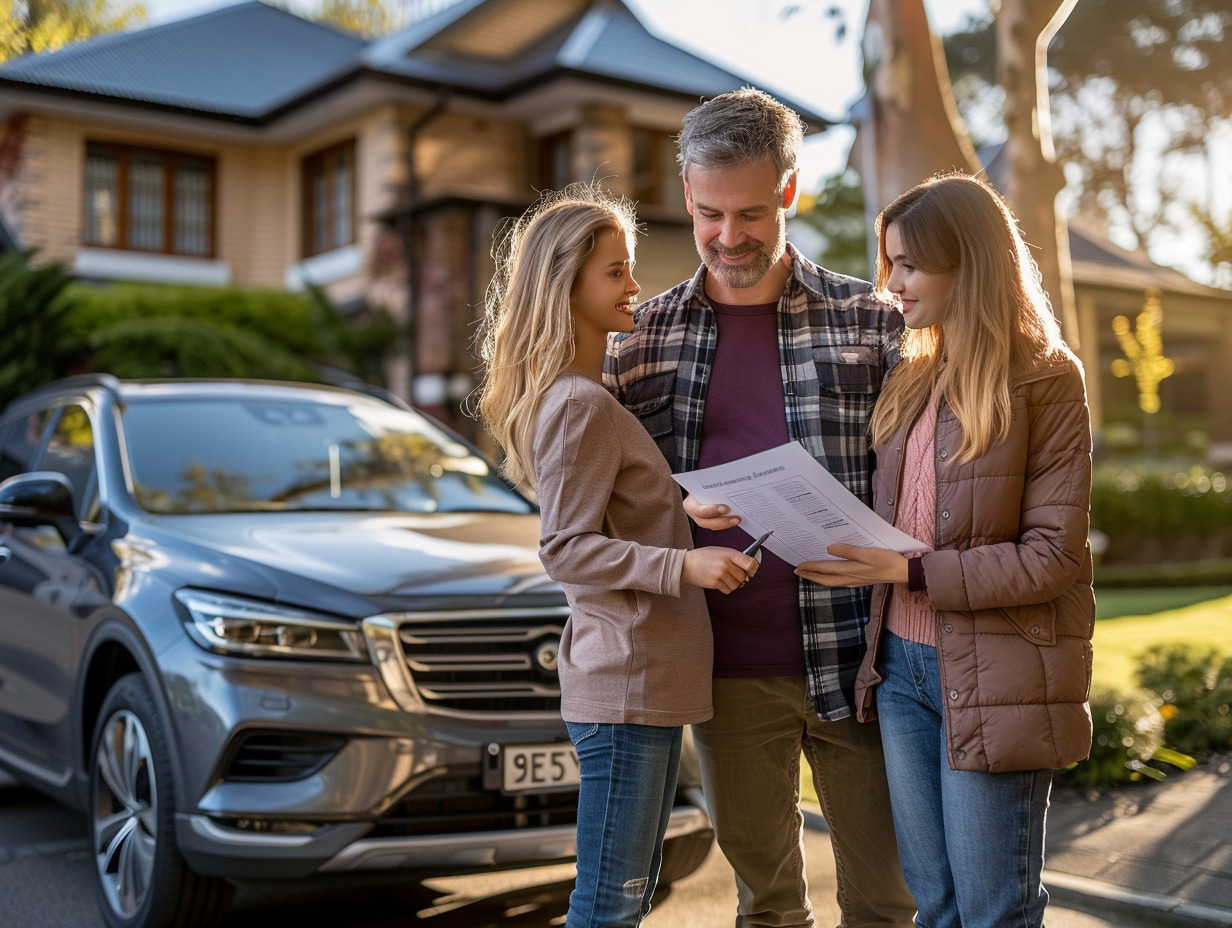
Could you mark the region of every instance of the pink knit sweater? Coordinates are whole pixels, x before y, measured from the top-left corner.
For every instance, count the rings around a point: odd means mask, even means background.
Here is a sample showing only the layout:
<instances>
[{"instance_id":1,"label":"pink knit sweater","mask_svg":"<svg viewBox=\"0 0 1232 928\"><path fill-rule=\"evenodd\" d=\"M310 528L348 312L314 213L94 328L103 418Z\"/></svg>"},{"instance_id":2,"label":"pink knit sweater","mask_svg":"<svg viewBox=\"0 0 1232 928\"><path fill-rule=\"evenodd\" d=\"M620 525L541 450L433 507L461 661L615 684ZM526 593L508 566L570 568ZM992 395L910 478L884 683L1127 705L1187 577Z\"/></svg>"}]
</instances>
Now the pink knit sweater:
<instances>
[{"instance_id":1,"label":"pink knit sweater","mask_svg":"<svg viewBox=\"0 0 1232 928\"><path fill-rule=\"evenodd\" d=\"M894 523L897 528L930 546L936 543L936 494L935 437L938 409L936 397L932 397L909 433L904 454L903 476ZM894 584L890 595L884 627L901 638L933 646L937 644L936 613L926 592L910 592L906 583Z\"/></svg>"}]
</instances>

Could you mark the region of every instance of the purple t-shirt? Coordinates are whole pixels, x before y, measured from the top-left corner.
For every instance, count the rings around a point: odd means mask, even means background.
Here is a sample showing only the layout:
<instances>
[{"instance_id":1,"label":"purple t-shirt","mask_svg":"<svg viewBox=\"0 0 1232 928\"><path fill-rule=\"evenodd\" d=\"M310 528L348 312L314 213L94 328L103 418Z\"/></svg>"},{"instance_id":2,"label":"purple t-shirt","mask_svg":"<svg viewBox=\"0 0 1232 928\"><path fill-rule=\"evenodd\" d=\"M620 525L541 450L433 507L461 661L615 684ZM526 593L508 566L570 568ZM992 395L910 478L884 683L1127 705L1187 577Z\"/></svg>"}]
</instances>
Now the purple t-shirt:
<instances>
[{"instance_id":1,"label":"purple t-shirt","mask_svg":"<svg viewBox=\"0 0 1232 928\"><path fill-rule=\"evenodd\" d=\"M777 303L758 305L731 305L712 302L717 324L717 347L707 393L698 467L715 466L789 442L777 337ZM753 677L799 675L804 674L804 652L797 579L792 566L764 549L761 565L752 583L728 595L707 589L706 594L714 635L714 675L718 677ZM753 540L742 527L716 532L697 529L696 546L718 545L742 549Z\"/></svg>"}]
</instances>

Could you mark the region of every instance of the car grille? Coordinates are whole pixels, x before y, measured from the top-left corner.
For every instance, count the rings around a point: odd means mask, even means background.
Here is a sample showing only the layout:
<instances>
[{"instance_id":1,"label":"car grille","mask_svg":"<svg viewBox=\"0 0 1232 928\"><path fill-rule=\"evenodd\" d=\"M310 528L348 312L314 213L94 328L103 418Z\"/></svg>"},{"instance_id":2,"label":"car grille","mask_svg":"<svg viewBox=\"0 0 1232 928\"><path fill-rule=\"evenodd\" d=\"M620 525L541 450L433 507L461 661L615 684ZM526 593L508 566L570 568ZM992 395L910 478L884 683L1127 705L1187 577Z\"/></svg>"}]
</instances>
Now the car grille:
<instances>
[{"instance_id":1,"label":"car grille","mask_svg":"<svg viewBox=\"0 0 1232 928\"><path fill-rule=\"evenodd\" d=\"M560 689L555 663L566 616L546 612L527 615L486 615L449 618L438 614L428 619L407 620L398 626L398 635L403 654L420 699L427 705L465 712L560 712Z\"/></svg>"},{"instance_id":2,"label":"car grille","mask_svg":"<svg viewBox=\"0 0 1232 928\"><path fill-rule=\"evenodd\" d=\"M446 774L429 780L408 794L382 817L370 837L394 837L507 830L576 824L578 794L576 789L563 792L509 795L483 788L480 766L451 768Z\"/></svg>"},{"instance_id":3,"label":"car grille","mask_svg":"<svg viewBox=\"0 0 1232 928\"><path fill-rule=\"evenodd\" d=\"M225 767L225 779L231 781L258 782L286 782L310 776L326 764L347 743L344 737L306 733L263 731L255 731L241 735L233 747L229 762Z\"/></svg>"}]
</instances>

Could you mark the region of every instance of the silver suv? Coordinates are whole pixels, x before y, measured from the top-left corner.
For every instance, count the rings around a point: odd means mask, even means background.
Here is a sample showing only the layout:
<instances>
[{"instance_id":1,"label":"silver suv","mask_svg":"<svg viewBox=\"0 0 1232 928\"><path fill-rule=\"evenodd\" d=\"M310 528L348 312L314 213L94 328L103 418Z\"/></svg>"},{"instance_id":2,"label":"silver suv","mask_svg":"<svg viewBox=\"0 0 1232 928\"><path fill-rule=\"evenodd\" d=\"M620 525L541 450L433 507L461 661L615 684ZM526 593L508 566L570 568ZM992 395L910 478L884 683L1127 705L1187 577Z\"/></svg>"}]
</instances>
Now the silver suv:
<instances>
[{"instance_id":1,"label":"silver suv","mask_svg":"<svg viewBox=\"0 0 1232 928\"><path fill-rule=\"evenodd\" d=\"M503 483L478 451L423 416L386 398L322 386L236 381L123 382L101 374L60 382L12 403L0 420L0 765L25 782L88 814L101 910L114 928L207 925L226 913L236 881L395 870L452 874L568 861L575 853L577 762L559 717L556 650L568 608L537 560L539 522L534 506ZM688 761L665 849L662 882L677 880L699 867L713 840Z\"/></svg>"}]
</instances>

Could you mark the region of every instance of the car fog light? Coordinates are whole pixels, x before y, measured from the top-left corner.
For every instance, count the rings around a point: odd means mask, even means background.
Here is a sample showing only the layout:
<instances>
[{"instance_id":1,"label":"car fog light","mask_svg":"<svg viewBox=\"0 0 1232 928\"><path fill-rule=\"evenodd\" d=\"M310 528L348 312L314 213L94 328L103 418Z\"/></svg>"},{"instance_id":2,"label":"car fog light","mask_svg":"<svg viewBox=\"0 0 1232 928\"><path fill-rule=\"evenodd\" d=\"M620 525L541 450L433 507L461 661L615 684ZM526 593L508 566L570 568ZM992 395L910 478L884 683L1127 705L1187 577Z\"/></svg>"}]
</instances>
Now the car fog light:
<instances>
[{"instance_id":1,"label":"car fog light","mask_svg":"<svg viewBox=\"0 0 1232 928\"><path fill-rule=\"evenodd\" d=\"M310 834L318 830L318 825L309 822L265 819L240 818L219 821L223 824L239 830L262 833L296 835Z\"/></svg>"}]
</instances>

